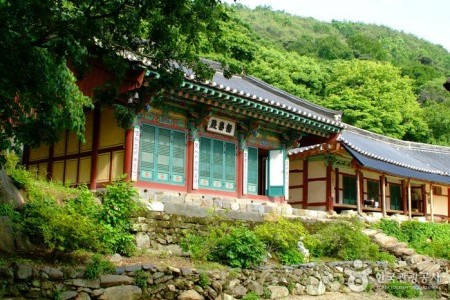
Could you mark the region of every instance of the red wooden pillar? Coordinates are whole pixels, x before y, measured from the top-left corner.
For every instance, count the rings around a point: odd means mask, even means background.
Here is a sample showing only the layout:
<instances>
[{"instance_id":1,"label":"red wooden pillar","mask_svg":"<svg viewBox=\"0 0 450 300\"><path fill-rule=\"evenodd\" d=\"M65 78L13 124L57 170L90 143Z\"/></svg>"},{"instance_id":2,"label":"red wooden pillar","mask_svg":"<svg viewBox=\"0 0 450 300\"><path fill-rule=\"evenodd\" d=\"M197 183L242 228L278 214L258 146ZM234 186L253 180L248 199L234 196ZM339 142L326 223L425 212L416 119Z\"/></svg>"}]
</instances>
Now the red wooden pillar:
<instances>
[{"instance_id":1,"label":"red wooden pillar","mask_svg":"<svg viewBox=\"0 0 450 300\"><path fill-rule=\"evenodd\" d=\"M401 181L402 185L402 204L403 212L406 216L408 214L407 201L407 195L408 193L406 185L404 180Z\"/></svg>"},{"instance_id":2,"label":"red wooden pillar","mask_svg":"<svg viewBox=\"0 0 450 300\"><path fill-rule=\"evenodd\" d=\"M308 208L308 161L309 160L305 159L303 161L303 188L302 192L303 202L302 206L304 210Z\"/></svg>"},{"instance_id":3,"label":"red wooden pillar","mask_svg":"<svg viewBox=\"0 0 450 300\"><path fill-rule=\"evenodd\" d=\"M28 170L29 157L30 153L30 146L25 146L24 149L22 157L22 162Z\"/></svg>"},{"instance_id":4,"label":"red wooden pillar","mask_svg":"<svg viewBox=\"0 0 450 300\"><path fill-rule=\"evenodd\" d=\"M333 201L331 193L332 187L331 179L332 173L332 165L329 161L326 167L326 207L327 211L332 211L333 209Z\"/></svg>"},{"instance_id":5,"label":"red wooden pillar","mask_svg":"<svg viewBox=\"0 0 450 300\"><path fill-rule=\"evenodd\" d=\"M355 171L356 179L356 186L357 198L356 200L357 212L360 213L362 212L362 205L364 188L362 174L358 167Z\"/></svg>"},{"instance_id":6,"label":"red wooden pillar","mask_svg":"<svg viewBox=\"0 0 450 300\"><path fill-rule=\"evenodd\" d=\"M47 168L47 172L46 177L49 181L52 177L53 169L53 163L54 149L54 145L51 145L49 148L49 158Z\"/></svg>"},{"instance_id":7,"label":"red wooden pillar","mask_svg":"<svg viewBox=\"0 0 450 300\"><path fill-rule=\"evenodd\" d=\"M427 204L428 200L427 197L426 188L425 184L422 184L421 188L422 200L422 206L421 208L422 212L426 218L427 212ZM431 188L432 190L433 186L434 185L430 184L430 199L431 197L431 192L432 194Z\"/></svg>"},{"instance_id":8,"label":"red wooden pillar","mask_svg":"<svg viewBox=\"0 0 450 300\"><path fill-rule=\"evenodd\" d=\"M98 107L94 109L93 130L92 151L91 158L91 162L90 183L89 187L91 190L95 190L97 186L97 179L98 157L99 141L100 127L100 123L101 113Z\"/></svg>"},{"instance_id":9,"label":"red wooden pillar","mask_svg":"<svg viewBox=\"0 0 450 300\"><path fill-rule=\"evenodd\" d=\"M242 198L246 196L243 193L243 177L244 167L243 169L244 163L244 151L238 147L237 154L237 164L236 173L237 171L236 178L236 183L237 187L236 189L238 198Z\"/></svg>"},{"instance_id":10,"label":"red wooden pillar","mask_svg":"<svg viewBox=\"0 0 450 300\"><path fill-rule=\"evenodd\" d=\"M339 202L339 187L340 183L339 178L339 170L337 167L335 170L335 203L338 204Z\"/></svg>"},{"instance_id":11,"label":"red wooden pillar","mask_svg":"<svg viewBox=\"0 0 450 300\"><path fill-rule=\"evenodd\" d=\"M380 176L381 197L380 206L382 213L384 217L387 215L386 200L386 188L387 186L386 181L386 177L384 174Z\"/></svg>"},{"instance_id":12,"label":"red wooden pillar","mask_svg":"<svg viewBox=\"0 0 450 300\"><path fill-rule=\"evenodd\" d=\"M133 135L134 131L133 128L128 128L125 133L125 141L124 154L123 173L126 174L125 180L129 181L131 179L132 165L133 145L133 140L134 136Z\"/></svg>"},{"instance_id":13,"label":"red wooden pillar","mask_svg":"<svg viewBox=\"0 0 450 300\"><path fill-rule=\"evenodd\" d=\"M448 199L448 204L447 202L448 209L448 213L447 217L450 218L450 188L448 188L448 193L447 191Z\"/></svg>"},{"instance_id":14,"label":"red wooden pillar","mask_svg":"<svg viewBox=\"0 0 450 300\"><path fill-rule=\"evenodd\" d=\"M187 192L192 194L193 190L193 176L194 150L194 141L189 137L187 140L187 145L186 158L187 156L186 172L185 177L186 175Z\"/></svg>"}]
</instances>

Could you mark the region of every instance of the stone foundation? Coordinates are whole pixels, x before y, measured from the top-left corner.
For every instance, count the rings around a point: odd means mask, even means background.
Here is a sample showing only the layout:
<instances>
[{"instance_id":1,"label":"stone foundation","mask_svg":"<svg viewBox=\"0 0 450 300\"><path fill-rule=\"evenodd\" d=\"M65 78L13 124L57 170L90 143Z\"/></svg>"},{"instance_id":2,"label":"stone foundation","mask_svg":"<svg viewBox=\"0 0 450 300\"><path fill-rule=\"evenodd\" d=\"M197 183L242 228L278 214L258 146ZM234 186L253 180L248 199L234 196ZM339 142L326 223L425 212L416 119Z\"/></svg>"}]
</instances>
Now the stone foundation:
<instances>
[{"instance_id":1,"label":"stone foundation","mask_svg":"<svg viewBox=\"0 0 450 300\"><path fill-rule=\"evenodd\" d=\"M343 293L358 292L365 290L369 284L374 289L384 289L387 282L393 278L409 278L416 272L407 265L391 267L381 262L348 261L350 262L334 262L323 264L310 263L292 267L267 267L251 270L242 270L204 271L171 267L158 267L152 264L142 264L117 267L115 274L106 274L97 279L89 280L83 278L83 271L70 268L36 267L25 264L13 264L0 268L0 278L3 285L3 297L23 297L27 299L77 299L101 299L105 300L122 299L200 299L239 299L251 291L259 295L273 299L283 299L289 295L320 295L326 292L339 292ZM444 293L448 291L448 283L437 283L430 278L422 284L424 288L432 288Z\"/></svg>"}]
</instances>

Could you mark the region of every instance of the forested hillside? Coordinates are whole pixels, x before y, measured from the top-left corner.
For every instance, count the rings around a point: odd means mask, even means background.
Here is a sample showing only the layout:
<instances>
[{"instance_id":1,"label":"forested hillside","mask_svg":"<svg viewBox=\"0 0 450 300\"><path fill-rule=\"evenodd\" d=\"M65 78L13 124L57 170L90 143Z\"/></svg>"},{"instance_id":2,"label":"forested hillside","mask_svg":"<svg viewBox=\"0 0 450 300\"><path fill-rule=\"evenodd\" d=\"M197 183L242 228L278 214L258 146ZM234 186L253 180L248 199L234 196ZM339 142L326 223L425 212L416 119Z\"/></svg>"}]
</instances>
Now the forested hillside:
<instances>
[{"instance_id":1,"label":"forested hillside","mask_svg":"<svg viewBox=\"0 0 450 300\"><path fill-rule=\"evenodd\" d=\"M221 61L227 61L230 72L242 71L257 77L307 100L344 112L343 121L375 132L402 139L446 145L450 145L450 95L442 86L450 72L450 53L441 46L433 44L417 37L382 26L334 21L330 23L294 16L284 12L272 11L270 7L258 7L253 10L240 5L233 5L230 9L228 21L222 23L224 38L221 43L203 45L204 56ZM217 53L217 49L228 49L229 58Z\"/></svg>"}]
</instances>

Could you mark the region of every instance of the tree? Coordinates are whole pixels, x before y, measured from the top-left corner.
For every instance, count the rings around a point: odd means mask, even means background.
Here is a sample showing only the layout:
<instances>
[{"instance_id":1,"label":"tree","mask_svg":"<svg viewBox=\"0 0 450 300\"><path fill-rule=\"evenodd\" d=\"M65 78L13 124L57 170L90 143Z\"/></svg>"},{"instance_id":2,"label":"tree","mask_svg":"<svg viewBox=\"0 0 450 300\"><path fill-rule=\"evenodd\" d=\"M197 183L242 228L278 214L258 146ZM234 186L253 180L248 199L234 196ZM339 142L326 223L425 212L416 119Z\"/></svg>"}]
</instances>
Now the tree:
<instances>
[{"instance_id":1,"label":"tree","mask_svg":"<svg viewBox=\"0 0 450 300\"><path fill-rule=\"evenodd\" d=\"M93 59L101 59L119 79L124 76L124 72L128 66L116 53L123 49L131 50L148 57L156 65L181 79L181 70L177 71L171 62L176 61L197 71L200 77L212 76L212 72L199 63L198 55L200 44L203 39L220 39L220 31L217 24L219 19L226 19L227 13L219 0L113 0L109 1L93 0L24 0L18 1L0 0L0 151L22 143L36 145L42 142L50 143L56 140L61 132L68 129L76 132L81 138L84 127L84 109L91 105L91 101L81 93L76 84L76 78L68 67L68 61L77 75L82 76L89 66L88 62Z\"/></svg>"},{"instance_id":2,"label":"tree","mask_svg":"<svg viewBox=\"0 0 450 300\"><path fill-rule=\"evenodd\" d=\"M416 141L423 141L427 139L428 128L423 119L423 112L413 92L412 82L409 78L401 76L399 69L388 63L381 63L369 61L351 60L353 61L339 61L331 65L330 76L334 79L327 84L328 95L321 104L331 108L343 111L343 121L361 128L400 139L404 138Z\"/></svg>"},{"instance_id":3,"label":"tree","mask_svg":"<svg viewBox=\"0 0 450 300\"><path fill-rule=\"evenodd\" d=\"M446 145L450 145L450 100L442 102L430 102L424 109L425 111L426 121L430 129L429 142L435 144Z\"/></svg>"}]
</instances>

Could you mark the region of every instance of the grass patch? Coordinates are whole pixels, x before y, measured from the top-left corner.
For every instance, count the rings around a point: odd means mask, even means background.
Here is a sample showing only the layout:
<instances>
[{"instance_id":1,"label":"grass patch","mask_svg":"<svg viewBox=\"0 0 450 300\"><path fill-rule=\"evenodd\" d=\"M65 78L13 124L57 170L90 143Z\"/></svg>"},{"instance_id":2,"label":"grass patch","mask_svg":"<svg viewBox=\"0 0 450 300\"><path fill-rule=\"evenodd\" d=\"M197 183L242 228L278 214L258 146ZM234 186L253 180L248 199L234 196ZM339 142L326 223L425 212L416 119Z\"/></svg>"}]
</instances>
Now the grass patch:
<instances>
[{"instance_id":1,"label":"grass patch","mask_svg":"<svg viewBox=\"0 0 450 300\"><path fill-rule=\"evenodd\" d=\"M405 221L401 223L391 220L382 219L381 221L374 225L375 227L380 229L388 235L395 237L400 241L408 243L409 246L415 249L418 253L441 258L450 259L450 249L448 246L450 243L450 224L442 223L433 223L413 221Z\"/></svg>"}]
</instances>

